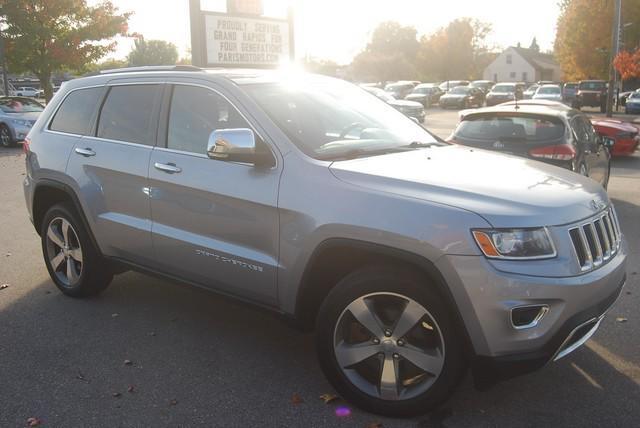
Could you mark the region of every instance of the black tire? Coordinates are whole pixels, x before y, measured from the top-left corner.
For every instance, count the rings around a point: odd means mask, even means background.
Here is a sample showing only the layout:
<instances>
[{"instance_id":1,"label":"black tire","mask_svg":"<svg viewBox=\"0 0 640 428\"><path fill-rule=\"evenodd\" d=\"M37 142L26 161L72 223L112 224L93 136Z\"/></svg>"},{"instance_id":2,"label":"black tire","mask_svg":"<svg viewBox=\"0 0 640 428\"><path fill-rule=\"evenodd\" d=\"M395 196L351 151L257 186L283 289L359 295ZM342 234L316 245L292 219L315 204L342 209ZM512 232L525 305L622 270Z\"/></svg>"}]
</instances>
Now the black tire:
<instances>
[{"instance_id":1,"label":"black tire","mask_svg":"<svg viewBox=\"0 0 640 428\"><path fill-rule=\"evenodd\" d=\"M0 146L8 148L14 146L15 144L11 135L11 133L9 129L6 125L2 124L1 126L0 124Z\"/></svg>"},{"instance_id":2,"label":"black tire","mask_svg":"<svg viewBox=\"0 0 640 428\"><path fill-rule=\"evenodd\" d=\"M93 244L84 225L79 216L71 206L65 203L61 203L53 206L47 211L40 227L42 249L46 267L54 283L65 295L73 297L85 297L97 295L109 286L113 277L110 267L101 256ZM82 263L74 265L80 271L76 279L67 283L61 277L61 273L65 276L63 272L56 272L50 259L52 251L59 254L57 250L64 251L50 240L48 236L49 227L66 220L71 226L71 230L75 236L74 240L80 251ZM66 261L61 264L69 263L69 256L66 256Z\"/></svg>"},{"instance_id":3,"label":"black tire","mask_svg":"<svg viewBox=\"0 0 640 428\"><path fill-rule=\"evenodd\" d=\"M410 417L423 414L435 408L449 398L465 373L467 365L463 352L462 336L456 329L446 303L426 277L410 269L392 266L365 267L348 275L337 284L325 299L319 311L316 326L316 347L320 365L327 378L341 396L363 409L380 415L398 417ZM338 363L334 347L334 335L338 321L348 305L358 299L373 293L393 293L408 297L424 307L435 322L441 333L444 344L444 363L440 373L427 390L411 398L392 401L373 396L364 392L350 381Z\"/></svg>"}]
</instances>

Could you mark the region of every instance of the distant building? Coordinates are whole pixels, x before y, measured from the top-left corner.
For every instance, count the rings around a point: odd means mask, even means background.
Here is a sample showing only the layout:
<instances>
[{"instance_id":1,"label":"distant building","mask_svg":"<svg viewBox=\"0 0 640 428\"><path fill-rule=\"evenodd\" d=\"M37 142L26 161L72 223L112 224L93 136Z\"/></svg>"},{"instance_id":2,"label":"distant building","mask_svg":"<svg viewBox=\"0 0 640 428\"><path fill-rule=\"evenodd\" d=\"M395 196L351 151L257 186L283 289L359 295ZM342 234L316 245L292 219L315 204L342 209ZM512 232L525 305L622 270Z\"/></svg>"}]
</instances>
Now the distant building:
<instances>
[{"instance_id":1,"label":"distant building","mask_svg":"<svg viewBox=\"0 0 640 428\"><path fill-rule=\"evenodd\" d=\"M503 52L484 70L483 77L486 80L490 80L498 82L527 82L550 81L562 81L562 74L560 66L555 59L553 55L541 53L533 49L517 47L509 47Z\"/></svg>"}]
</instances>

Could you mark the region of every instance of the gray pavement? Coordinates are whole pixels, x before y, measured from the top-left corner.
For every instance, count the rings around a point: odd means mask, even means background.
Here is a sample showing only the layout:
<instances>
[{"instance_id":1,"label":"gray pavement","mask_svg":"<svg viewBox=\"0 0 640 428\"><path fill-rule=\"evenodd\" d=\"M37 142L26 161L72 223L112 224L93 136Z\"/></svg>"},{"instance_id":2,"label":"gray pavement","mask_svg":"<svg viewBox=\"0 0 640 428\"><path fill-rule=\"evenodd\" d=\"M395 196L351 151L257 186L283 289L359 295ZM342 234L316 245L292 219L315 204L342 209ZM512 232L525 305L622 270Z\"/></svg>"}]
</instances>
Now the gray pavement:
<instances>
[{"instance_id":1,"label":"gray pavement","mask_svg":"<svg viewBox=\"0 0 640 428\"><path fill-rule=\"evenodd\" d=\"M630 248L627 288L592 340L571 356L530 375L506 381L485 392L475 391L468 376L450 402L434 413L410 420L392 420L364 413L341 401L325 405L319 395L333 392L316 363L312 337L292 329L271 314L200 290L135 273L118 275L109 289L98 298L75 300L62 296L50 281L42 260L38 237L28 221L21 188L25 161L19 149L0 149L0 284L10 284L0 292L0 427L23 427L30 416L39 418L44 426L110 426L327 427L363 427L380 422L384 427L637 426L640 418L640 211L640 155L614 161L609 193L615 202ZM457 122L457 111L430 110L426 123L445 138ZM338 405L351 409L350 417L336 417ZM294 393L304 400L300 404L291 403Z\"/></svg>"}]
</instances>

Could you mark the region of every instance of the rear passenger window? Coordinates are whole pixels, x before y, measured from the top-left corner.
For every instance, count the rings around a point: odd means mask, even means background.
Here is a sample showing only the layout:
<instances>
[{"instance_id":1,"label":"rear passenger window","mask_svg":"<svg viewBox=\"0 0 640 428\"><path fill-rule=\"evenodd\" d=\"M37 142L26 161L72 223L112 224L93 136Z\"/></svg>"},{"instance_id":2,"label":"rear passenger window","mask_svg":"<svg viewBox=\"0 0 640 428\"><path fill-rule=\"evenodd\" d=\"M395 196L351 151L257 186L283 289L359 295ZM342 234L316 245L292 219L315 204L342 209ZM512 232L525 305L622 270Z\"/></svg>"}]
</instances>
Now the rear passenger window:
<instances>
[{"instance_id":1,"label":"rear passenger window","mask_svg":"<svg viewBox=\"0 0 640 428\"><path fill-rule=\"evenodd\" d=\"M250 128L250 126L233 106L222 96L208 89L197 87L176 85L173 92L168 127L167 148L201 154L206 154L207 145L210 133L217 129Z\"/></svg>"},{"instance_id":2,"label":"rear passenger window","mask_svg":"<svg viewBox=\"0 0 640 428\"><path fill-rule=\"evenodd\" d=\"M97 137L146 145L154 145L155 135L154 117L158 103L160 103L161 85L125 85L112 87L102 108L99 119Z\"/></svg>"},{"instance_id":3,"label":"rear passenger window","mask_svg":"<svg viewBox=\"0 0 640 428\"><path fill-rule=\"evenodd\" d=\"M72 92L66 97L56 113L49 127L50 130L80 135L85 135L89 134L92 128L94 115L101 101L102 95L104 88L99 87L77 90Z\"/></svg>"}]
</instances>

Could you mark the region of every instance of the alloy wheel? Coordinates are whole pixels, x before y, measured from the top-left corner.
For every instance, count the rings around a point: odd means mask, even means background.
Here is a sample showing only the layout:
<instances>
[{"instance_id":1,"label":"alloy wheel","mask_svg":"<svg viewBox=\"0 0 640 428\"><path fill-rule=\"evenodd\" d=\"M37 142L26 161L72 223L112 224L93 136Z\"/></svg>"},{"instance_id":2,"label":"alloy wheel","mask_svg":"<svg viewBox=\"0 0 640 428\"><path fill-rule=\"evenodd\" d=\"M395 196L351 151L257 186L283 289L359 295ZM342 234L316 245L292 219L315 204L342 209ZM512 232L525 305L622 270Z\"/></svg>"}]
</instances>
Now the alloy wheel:
<instances>
[{"instance_id":1,"label":"alloy wheel","mask_svg":"<svg viewBox=\"0 0 640 428\"><path fill-rule=\"evenodd\" d=\"M442 333L438 324L431 314L420 304L408 297L399 294L385 292L365 295L351 302L340 315L334 331L334 353L339 367L348 380L361 391L376 398L393 401L410 399L423 393L433 385L443 370L445 359L445 347Z\"/></svg>"},{"instance_id":2,"label":"alloy wheel","mask_svg":"<svg viewBox=\"0 0 640 428\"><path fill-rule=\"evenodd\" d=\"M5 147L9 147L11 144L11 136L8 129L5 127L1 127L0 130L0 144Z\"/></svg>"},{"instance_id":3,"label":"alloy wheel","mask_svg":"<svg viewBox=\"0 0 640 428\"><path fill-rule=\"evenodd\" d=\"M69 221L61 217L55 217L49 224L47 229L46 244L47 257L51 268L58 280L66 287L72 287L77 284L82 273L83 263L83 254L77 234L75 230Z\"/></svg>"}]
</instances>

